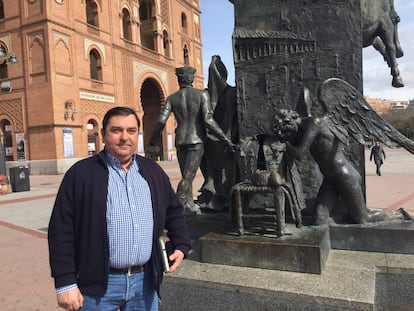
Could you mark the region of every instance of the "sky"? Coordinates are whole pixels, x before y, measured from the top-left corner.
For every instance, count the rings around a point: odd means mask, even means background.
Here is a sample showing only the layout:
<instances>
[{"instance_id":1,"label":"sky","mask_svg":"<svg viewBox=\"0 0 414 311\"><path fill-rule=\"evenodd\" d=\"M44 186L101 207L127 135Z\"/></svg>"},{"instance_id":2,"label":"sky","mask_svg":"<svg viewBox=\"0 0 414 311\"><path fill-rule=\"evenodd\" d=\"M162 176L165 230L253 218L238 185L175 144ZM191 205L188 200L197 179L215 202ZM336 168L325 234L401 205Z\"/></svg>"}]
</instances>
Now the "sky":
<instances>
[{"instance_id":1,"label":"sky","mask_svg":"<svg viewBox=\"0 0 414 311\"><path fill-rule=\"evenodd\" d=\"M372 46L363 49L363 79L364 95L374 98L402 101L414 99L414 37L413 33L414 29L414 0L394 0L395 7L402 21L398 25L400 42L404 51L404 57L397 59L399 66L400 72L405 84L404 88L395 88L391 86L392 77L389 69L382 57ZM228 71L228 83L235 86L234 77L234 69L231 38L234 25L234 20L233 5L227 0L200 0L202 37L203 49L203 69L206 83L208 79L208 67L213 55L219 54Z\"/></svg>"}]
</instances>

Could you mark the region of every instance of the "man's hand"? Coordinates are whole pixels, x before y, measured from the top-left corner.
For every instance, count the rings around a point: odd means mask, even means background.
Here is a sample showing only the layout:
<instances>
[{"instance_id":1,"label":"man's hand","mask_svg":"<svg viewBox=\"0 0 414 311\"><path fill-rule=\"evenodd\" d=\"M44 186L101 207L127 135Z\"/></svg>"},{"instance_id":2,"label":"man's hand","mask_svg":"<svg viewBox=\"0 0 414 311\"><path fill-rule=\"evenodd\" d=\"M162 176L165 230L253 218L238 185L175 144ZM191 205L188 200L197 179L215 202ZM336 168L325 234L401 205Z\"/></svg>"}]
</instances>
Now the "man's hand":
<instances>
[{"instance_id":1,"label":"man's hand","mask_svg":"<svg viewBox=\"0 0 414 311\"><path fill-rule=\"evenodd\" d=\"M59 294L57 294L57 299L58 305L66 310L70 311L74 311L78 310L82 307L83 303L83 296L80 291L78 287L74 288Z\"/></svg>"},{"instance_id":2,"label":"man's hand","mask_svg":"<svg viewBox=\"0 0 414 311\"><path fill-rule=\"evenodd\" d=\"M169 257L170 260L173 264L169 267L169 271L167 272L174 272L182 263L184 259L184 253L180 250L175 250Z\"/></svg>"}]
</instances>

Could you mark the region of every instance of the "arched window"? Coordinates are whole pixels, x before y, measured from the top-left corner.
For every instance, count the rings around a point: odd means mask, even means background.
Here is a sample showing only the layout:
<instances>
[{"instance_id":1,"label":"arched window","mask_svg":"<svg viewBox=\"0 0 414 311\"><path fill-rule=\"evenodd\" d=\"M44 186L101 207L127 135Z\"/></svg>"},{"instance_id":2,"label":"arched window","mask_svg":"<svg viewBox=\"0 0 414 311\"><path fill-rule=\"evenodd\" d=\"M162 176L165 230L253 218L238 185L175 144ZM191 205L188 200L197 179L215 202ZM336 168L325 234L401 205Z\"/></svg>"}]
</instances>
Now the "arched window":
<instances>
[{"instance_id":1,"label":"arched window","mask_svg":"<svg viewBox=\"0 0 414 311\"><path fill-rule=\"evenodd\" d=\"M0 80L8 79L8 66L6 61L4 61L4 62L0 64ZM5 56L7 52L7 51L4 45L0 44L0 53L4 53Z\"/></svg>"},{"instance_id":2,"label":"arched window","mask_svg":"<svg viewBox=\"0 0 414 311\"><path fill-rule=\"evenodd\" d=\"M163 33L163 51L165 56L170 57L170 45L168 32L164 30Z\"/></svg>"},{"instance_id":3,"label":"arched window","mask_svg":"<svg viewBox=\"0 0 414 311\"><path fill-rule=\"evenodd\" d=\"M97 80L101 81L103 80L102 75L102 64L101 57L97 50L93 49L92 49L89 54L90 64L90 76L92 80Z\"/></svg>"},{"instance_id":4,"label":"arched window","mask_svg":"<svg viewBox=\"0 0 414 311\"><path fill-rule=\"evenodd\" d=\"M96 27L99 27L98 13L98 9L97 5L94 0L87 0L86 3L86 13L87 23Z\"/></svg>"},{"instance_id":5,"label":"arched window","mask_svg":"<svg viewBox=\"0 0 414 311\"><path fill-rule=\"evenodd\" d=\"M187 30L187 17L185 13L182 13L181 16L181 23L183 30Z\"/></svg>"},{"instance_id":6,"label":"arched window","mask_svg":"<svg viewBox=\"0 0 414 311\"><path fill-rule=\"evenodd\" d=\"M132 34L131 27L130 14L128 10L125 7L122 11L122 16L123 34L123 38L130 41L132 40L132 37L131 32Z\"/></svg>"},{"instance_id":7,"label":"arched window","mask_svg":"<svg viewBox=\"0 0 414 311\"><path fill-rule=\"evenodd\" d=\"M5 18L4 13L4 7L3 2L4 1L0 0L0 19L4 19Z\"/></svg>"},{"instance_id":8,"label":"arched window","mask_svg":"<svg viewBox=\"0 0 414 311\"><path fill-rule=\"evenodd\" d=\"M139 8L140 20L142 21L150 19L152 16L152 5L149 0L140 0L139 3Z\"/></svg>"},{"instance_id":9,"label":"arched window","mask_svg":"<svg viewBox=\"0 0 414 311\"><path fill-rule=\"evenodd\" d=\"M157 33L157 23L154 23L155 18L154 14L155 10L155 5L153 0L140 0L139 15L140 24L139 28L141 45L146 48L153 50L158 50L161 54L161 48L157 44L157 39L155 36Z\"/></svg>"},{"instance_id":10,"label":"arched window","mask_svg":"<svg viewBox=\"0 0 414 311\"><path fill-rule=\"evenodd\" d=\"M187 45L185 45L183 49L183 54L184 64L186 65L190 65L189 62L189 53Z\"/></svg>"},{"instance_id":11,"label":"arched window","mask_svg":"<svg viewBox=\"0 0 414 311\"><path fill-rule=\"evenodd\" d=\"M8 67L6 62L2 62L4 63L0 64L0 80L3 80L8 78Z\"/></svg>"}]
</instances>

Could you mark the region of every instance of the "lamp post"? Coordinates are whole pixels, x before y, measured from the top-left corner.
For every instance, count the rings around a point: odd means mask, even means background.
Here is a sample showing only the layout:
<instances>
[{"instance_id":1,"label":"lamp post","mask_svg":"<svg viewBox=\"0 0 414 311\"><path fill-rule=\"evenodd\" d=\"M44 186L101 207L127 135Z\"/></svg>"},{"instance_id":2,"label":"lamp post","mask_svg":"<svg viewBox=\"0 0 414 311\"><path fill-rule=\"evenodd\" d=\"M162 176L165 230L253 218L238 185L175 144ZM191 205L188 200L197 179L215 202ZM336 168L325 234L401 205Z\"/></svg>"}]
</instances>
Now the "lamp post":
<instances>
[{"instance_id":1,"label":"lamp post","mask_svg":"<svg viewBox=\"0 0 414 311\"><path fill-rule=\"evenodd\" d=\"M3 46L0 45L0 63L4 63L17 64L18 62L18 60L16 56L13 52L7 54Z\"/></svg>"},{"instance_id":2,"label":"lamp post","mask_svg":"<svg viewBox=\"0 0 414 311\"><path fill-rule=\"evenodd\" d=\"M18 62L16 55L13 53L6 53L4 47L0 45L0 64L8 63L13 64L17 64ZM6 172L6 161L5 148L2 139L2 137L0 137L0 175L7 175Z\"/></svg>"}]
</instances>

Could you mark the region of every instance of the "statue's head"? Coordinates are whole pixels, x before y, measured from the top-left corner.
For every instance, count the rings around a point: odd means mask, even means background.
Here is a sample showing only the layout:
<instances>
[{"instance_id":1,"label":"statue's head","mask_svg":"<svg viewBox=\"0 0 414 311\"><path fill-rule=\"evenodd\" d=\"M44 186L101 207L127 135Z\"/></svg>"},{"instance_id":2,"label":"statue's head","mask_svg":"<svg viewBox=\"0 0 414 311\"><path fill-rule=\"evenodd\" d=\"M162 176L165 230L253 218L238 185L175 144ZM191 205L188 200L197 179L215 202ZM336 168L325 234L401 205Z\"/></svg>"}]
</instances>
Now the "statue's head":
<instances>
[{"instance_id":1,"label":"statue's head","mask_svg":"<svg viewBox=\"0 0 414 311\"><path fill-rule=\"evenodd\" d=\"M301 122L301 119L297 111L285 109L281 109L276 112L275 117L275 121L273 125L275 132L275 134L279 137L281 141L287 141L298 132L299 126Z\"/></svg>"},{"instance_id":2,"label":"statue's head","mask_svg":"<svg viewBox=\"0 0 414 311\"><path fill-rule=\"evenodd\" d=\"M193 81L196 70L195 68L188 66L184 67L182 67L176 68L175 72L177 76L180 87L187 86L192 86Z\"/></svg>"},{"instance_id":3,"label":"statue's head","mask_svg":"<svg viewBox=\"0 0 414 311\"><path fill-rule=\"evenodd\" d=\"M210 70L213 65L215 69L223 80L227 80L228 76L228 73L226 68L219 55L214 55L213 54L212 59L210 66Z\"/></svg>"}]
</instances>

